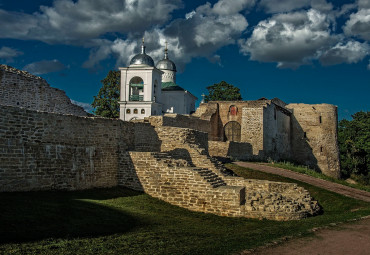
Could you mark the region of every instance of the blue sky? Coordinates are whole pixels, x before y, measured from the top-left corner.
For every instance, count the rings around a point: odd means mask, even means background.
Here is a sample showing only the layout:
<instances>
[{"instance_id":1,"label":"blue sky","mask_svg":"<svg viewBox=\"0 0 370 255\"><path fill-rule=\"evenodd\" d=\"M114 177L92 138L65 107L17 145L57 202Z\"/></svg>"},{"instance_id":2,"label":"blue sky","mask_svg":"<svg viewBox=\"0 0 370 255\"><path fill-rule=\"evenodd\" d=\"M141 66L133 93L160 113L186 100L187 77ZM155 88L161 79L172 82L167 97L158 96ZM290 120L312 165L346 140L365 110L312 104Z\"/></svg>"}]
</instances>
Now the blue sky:
<instances>
[{"instance_id":1,"label":"blue sky","mask_svg":"<svg viewBox=\"0 0 370 255\"><path fill-rule=\"evenodd\" d=\"M271 98L277 97L288 103L306 103L311 104L328 103L338 106L339 119L348 118L357 111L369 111L370 79L370 0L217 0L213 1L159 0L11 0L0 0L0 62L27 71L45 78L51 86L63 89L71 99L81 103L90 104L101 86L100 82L110 70L127 65L131 58L140 51L141 37L145 37L147 52L156 62L163 58L164 41L168 41L169 56L177 65L177 83L190 91L200 99L202 93L207 93L206 87L224 80L240 88L244 100L254 100L262 97Z\"/></svg>"}]
</instances>

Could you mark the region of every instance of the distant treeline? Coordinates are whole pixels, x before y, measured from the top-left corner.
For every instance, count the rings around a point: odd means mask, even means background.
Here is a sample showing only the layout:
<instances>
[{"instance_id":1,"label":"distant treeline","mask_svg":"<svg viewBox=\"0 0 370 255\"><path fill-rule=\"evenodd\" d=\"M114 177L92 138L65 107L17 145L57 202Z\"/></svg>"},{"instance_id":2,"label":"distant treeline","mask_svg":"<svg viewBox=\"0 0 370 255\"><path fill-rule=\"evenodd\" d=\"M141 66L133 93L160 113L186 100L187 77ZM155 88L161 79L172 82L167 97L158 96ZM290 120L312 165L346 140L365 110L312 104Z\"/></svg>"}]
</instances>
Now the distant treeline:
<instances>
[{"instance_id":1,"label":"distant treeline","mask_svg":"<svg viewBox=\"0 0 370 255\"><path fill-rule=\"evenodd\" d=\"M342 178L349 178L349 177L362 184L370 185L370 112L365 112L361 111L352 115L352 120L348 120L344 119L339 122L338 138L340 153L341 170Z\"/></svg>"}]
</instances>

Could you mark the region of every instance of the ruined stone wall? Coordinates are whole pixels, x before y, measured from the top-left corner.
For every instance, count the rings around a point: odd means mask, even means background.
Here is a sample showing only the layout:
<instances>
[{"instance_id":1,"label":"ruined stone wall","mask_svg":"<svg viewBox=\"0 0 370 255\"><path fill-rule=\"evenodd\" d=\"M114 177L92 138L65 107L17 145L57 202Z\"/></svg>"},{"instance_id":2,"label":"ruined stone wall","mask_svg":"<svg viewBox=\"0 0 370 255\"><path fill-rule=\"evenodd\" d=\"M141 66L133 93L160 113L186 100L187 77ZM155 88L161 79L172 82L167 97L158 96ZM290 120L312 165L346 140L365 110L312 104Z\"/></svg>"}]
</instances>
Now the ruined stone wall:
<instances>
[{"instance_id":1,"label":"ruined stone wall","mask_svg":"<svg viewBox=\"0 0 370 255\"><path fill-rule=\"evenodd\" d=\"M33 111L9 106L0 106L0 191L20 191L60 189L69 190L84 189L98 187L109 187L117 185L117 171L120 167L122 155L125 151L134 149L134 137L128 134L134 133L134 124L111 119L79 117L70 115L64 115Z\"/></svg>"},{"instance_id":2,"label":"ruined stone wall","mask_svg":"<svg viewBox=\"0 0 370 255\"><path fill-rule=\"evenodd\" d=\"M263 149L264 159L269 158L276 160L285 160L291 158L291 142L290 117L291 113L285 109L274 104L267 104L263 109Z\"/></svg>"},{"instance_id":3,"label":"ruined stone wall","mask_svg":"<svg viewBox=\"0 0 370 255\"><path fill-rule=\"evenodd\" d=\"M82 107L72 104L70 100L62 90L56 88L52 88L45 80L41 78L28 73L28 72L18 70L14 68L4 65L0 65L0 104L25 108L27 109L48 112L52 112L64 114L70 114L80 116L86 116L89 114L84 111Z\"/></svg>"},{"instance_id":4,"label":"ruined stone wall","mask_svg":"<svg viewBox=\"0 0 370 255\"><path fill-rule=\"evenodd\" d=\"M252 149L252 153L257 159L263 157L263 108L261 107L251 108L253 107L244 107L242 110L242 115L243 115L242 119L241 136L241 142L247 143L251 145Z\"/></svg>"},{"instance_id":5,"label":"ruined stone wall","mask_svg":"<svg viewBox=\"0 0 370 255\"><path fill-rule=\"evenodd\" d=\"M156 126L167 126L184 128L188 128L198 130L204 132L210 133L211 125L210 126L210 121L202 119L199 118L191 115L171 114L166 114L163 116L152 116L148 118L151 125Z\"/></svg>"},{"instance_id":6,"label":"ruined stone wall","mask_svg":"<svg viewBox=\"0 0 370 255\"><path fill-rule=\"evenodd\" d=\"M220 186L215 188L203 176L197 172L204 171L195 168L186 166L183 162L176 164L176 160L172 160L168 158L161 158L161 154L157 154L149 152L129 152L130 158L133 163L132 167L136 173L143 191L152 196L163 200L172 204L177 205L195 211L213 213L224 216L241 216L240 204L244 201L244 196L245 192L243 187Z\"/></svg>"},{"instance_id":7,"label":"ruined stone wall","mask_svg":"<svg viewBox=\"0 0 370 255\"><path fill-rule=\"evenodd\" d=\"M337 141L337 107L333 105L325 104L312 105L302 104L290 104L285 107L293 111L292 120L292 143L293 159L299 163L310 166L319 170L326 175L331 176L335 178L339 178L340 174L339 151Z\"/></svg>"},{"instance_id":8,"label":"ruined stone wall","mask_svg":"<svg viewBox=\"0 0 370 255\"><path fill-rule=\"evenodd\" d=\"M216 141L209 141L208 143L209 151L209 155L215 157L222 159L230 158L234 160L248 160L253 153L252 152L252 147L249 143L245 143L229 141L224 142Z\"/></svg>"},{"instance_id":9,"label":"ruined stone wall","mask_svg":"<svg viewBox=\"0 0 370 255\"><path fill-rule=\"evenodd\" d=\"M207 135L201 132L189 129L170 127L154 127L161 143L161 152L127 152L127 164L120 175L120 184L135 189L144 191L152 196L182 207L195 211L206 212L224 216L231 216L279 220L290 220L303 218L318 213L319 207L306 190L294 184L254 180L246 180L240 177L227 176L214 164L212 159L208 156L206 147Z\"/></svg>"}]
</instances>

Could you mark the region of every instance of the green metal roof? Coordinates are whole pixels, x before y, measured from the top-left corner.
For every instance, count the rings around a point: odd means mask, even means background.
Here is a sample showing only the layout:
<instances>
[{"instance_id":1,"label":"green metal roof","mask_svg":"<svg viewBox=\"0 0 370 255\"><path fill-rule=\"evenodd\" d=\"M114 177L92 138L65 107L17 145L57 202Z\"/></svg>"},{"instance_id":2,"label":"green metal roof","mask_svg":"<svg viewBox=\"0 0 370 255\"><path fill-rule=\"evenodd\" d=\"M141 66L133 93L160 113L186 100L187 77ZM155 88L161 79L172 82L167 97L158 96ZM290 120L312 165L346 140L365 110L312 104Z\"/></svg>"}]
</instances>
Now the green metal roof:
<instances>
[{"instance_id":1,"label":"green metal roof","mask_svg":"<svg viewBox=\"0 0 370 255\"><path fill-rule=\"evenodd\" d=\"M184 89L178 85L173 82L162 82L162 91L184 91Z\"/></svg>"}]
</instances>

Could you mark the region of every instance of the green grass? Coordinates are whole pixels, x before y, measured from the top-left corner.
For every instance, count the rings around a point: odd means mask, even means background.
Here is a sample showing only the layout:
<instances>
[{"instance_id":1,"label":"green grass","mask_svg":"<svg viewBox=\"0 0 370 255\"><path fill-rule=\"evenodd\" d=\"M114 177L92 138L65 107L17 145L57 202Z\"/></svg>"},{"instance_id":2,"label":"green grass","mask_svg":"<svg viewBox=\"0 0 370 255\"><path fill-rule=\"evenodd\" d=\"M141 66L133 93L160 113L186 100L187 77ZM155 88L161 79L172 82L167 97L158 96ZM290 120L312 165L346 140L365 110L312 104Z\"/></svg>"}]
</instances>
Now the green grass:
<instances>
[{"instance_id":1,"label":"green grass","mask_svg":"<svg viewBox=\"0 0 370 255\"><path fill-rule=\"evenodd\" d=\"M266 164L273 167L276 167L285 169L304 174L318 178L329 181L333 182L347 186L363 190L370 192L370 186L359 184L351 184L347 182L344 180L336 179L332 177L327 176L314 170L309 168L306 166L301 166L288 162L275 162L277 163L273 163Z\"/></svg>"},{"instance_id":2,"label":"green grass","mask_svg":"<svg viewBox=\"0 0 370 255\"><path fill-rule=\"evenodd\" d=\"M52 192L0 193L0 254L186 254L231 254L262 245L285 236L295 236L301 234L306 235L309 229L333 223L361 217L370 214L370 203L363 202L349 198L306 184L301 184L316 198L324 209L324 213L318 216L296 221L282 222L241 218L230 218L193 212L171 205L142 193L122 188L103 189L69 192ZM282 177L249 170L235 165L228 165L232 170L245 177L258 176L259 178L277 181L293 181Z\"/></svg>"}]
</instances>

